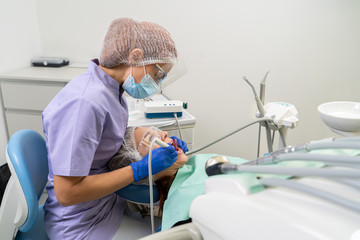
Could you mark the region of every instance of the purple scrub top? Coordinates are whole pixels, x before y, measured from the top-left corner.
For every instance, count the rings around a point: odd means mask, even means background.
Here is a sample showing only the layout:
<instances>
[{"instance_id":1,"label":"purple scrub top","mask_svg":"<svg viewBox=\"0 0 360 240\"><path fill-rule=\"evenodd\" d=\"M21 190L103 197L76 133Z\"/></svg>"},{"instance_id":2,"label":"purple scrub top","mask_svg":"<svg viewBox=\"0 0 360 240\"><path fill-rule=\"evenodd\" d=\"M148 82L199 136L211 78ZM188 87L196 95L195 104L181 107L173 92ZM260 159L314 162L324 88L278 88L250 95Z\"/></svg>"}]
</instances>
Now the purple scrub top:
<instances>
[{"instance_id":1,"label":"purple scrub top","mask_svg":"<svg viewBox=\"0 0 360 240\"><path fill-rule=\"evenodd\" d=\"M108 161L118 150L122 143L128 122L128 110L123 91L119 83L104 72L99 67L96 59L91 61L86 72L70 81L54 98L42 113L43 129L47 142L49 170L47 190L48 198L44 206L45 214L45 223L48 235L52 239L111 239L120 225L126 201L115 194L111 194L100 199L65 207L60 205L55 195L53 175L70 176L85 176L103 173L108 171L107 166Z\"/></svg>"}]
</instances>

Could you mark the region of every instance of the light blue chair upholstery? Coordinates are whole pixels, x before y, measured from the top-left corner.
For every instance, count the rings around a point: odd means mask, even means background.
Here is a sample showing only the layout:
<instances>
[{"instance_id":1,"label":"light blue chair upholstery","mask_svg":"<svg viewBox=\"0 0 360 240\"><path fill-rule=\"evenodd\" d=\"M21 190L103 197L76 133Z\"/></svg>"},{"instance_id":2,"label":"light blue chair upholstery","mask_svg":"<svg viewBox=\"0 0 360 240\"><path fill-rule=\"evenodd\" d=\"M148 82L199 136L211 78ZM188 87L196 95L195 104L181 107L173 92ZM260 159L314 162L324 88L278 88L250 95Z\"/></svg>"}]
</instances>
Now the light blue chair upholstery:
<instances>
[{"instance_id":1,"label":"light blue chair upholstery","mask_svg":"<svg viewBox=\"0 0 360 240\"><path fill-rule=\"evenodd\" d=\"M150 202L150 197L149 186L147 185L139 185L131 184L117 191L116 193L123 198L129 201L136 203L145 204L149 204ZM153 201L156 202L160 200L160 196L159 191L156 185L153 185Z\"/></svg>"},{"instance_id":2,"label":"light blue chair upholstery","mask_svg":"<svg viewBox=\"0 0 360 240\"><path fill-rule=\"evenodd\" d=\"M36 240L48 239L45 231L43 206L39 206L38 202L43 192L47 182L48 170L48 165L46 143L42 136L38 133L32 130L21 130L12 135L8 143L6 154L7 162L12 173L5 191L0 211L0 227L1 239L12 239L16 234L16 239L38 239Z\"/></svg>"}]
</instances>

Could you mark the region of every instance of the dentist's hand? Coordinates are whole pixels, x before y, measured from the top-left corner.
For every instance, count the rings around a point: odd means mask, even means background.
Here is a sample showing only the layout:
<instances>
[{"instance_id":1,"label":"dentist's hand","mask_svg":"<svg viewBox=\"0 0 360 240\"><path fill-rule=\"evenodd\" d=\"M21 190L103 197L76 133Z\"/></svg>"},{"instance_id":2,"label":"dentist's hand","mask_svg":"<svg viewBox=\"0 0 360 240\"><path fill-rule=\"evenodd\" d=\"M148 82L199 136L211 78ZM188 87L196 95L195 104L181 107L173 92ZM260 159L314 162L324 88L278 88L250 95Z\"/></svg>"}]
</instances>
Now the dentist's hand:
<instances>
[{"instance_id":1,"label":"dentist's hand","mask_svg":"<svg viewBox=\"0 0 360 240\"><path fill-rule=\"evenodd\" d=\"M165 148L161 147L154 150L153 150L151 159L151 163L152 173L153 175L162 171L169 167L176 161L178 154L173 146L169 146ZM132 168L134 176L134 181L136 182L148 176L148 159L149 155L146 155L142 160L131 164L130 165Z\"/></svg>"},{"instance_id":2,"label":"dentist's hand","mask_svg":"<svg viewBox=\"0 0 360 240\"><path fill-rule=\"evenodd\" d=\"M184 153L188 152L188 148L186 142L181 140L175 136L171 136L173 137L169 137L174 140L175 139L177 140L178 146L182 149Z\"/></svg>"}]
</instances>

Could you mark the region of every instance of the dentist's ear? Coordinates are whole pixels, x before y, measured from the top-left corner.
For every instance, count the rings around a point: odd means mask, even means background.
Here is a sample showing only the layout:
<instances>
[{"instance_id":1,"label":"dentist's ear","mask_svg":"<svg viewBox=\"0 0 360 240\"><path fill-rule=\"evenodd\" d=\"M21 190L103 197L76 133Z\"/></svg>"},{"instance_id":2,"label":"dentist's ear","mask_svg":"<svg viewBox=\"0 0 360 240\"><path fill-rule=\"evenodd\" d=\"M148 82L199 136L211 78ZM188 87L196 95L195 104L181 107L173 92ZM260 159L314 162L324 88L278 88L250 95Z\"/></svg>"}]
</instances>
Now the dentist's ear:
<instances>
[{"instance_id":1,"label":"dentist's ear","mask_svg":"<svg viewBox=\"0 0 360 240\"><path fill-rule=\"evenodd\" d=\"M140 49L138 48L136 48L132 50L129 56L129 61L130 65L132 65L136 62L142 59L143 57L143 51Z\"/></svg>"}]
</instances>

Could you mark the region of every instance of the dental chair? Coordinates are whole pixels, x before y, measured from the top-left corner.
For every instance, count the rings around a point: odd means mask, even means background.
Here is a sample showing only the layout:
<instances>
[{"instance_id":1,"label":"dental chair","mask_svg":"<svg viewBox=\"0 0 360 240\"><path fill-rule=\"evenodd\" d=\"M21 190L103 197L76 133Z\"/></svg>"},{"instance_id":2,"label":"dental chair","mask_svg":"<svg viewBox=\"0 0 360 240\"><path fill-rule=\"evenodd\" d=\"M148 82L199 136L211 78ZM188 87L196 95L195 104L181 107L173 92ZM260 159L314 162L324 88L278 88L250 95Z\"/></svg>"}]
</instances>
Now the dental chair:
<instances>
[{"instance_id":1,"label":"dental chair","mask_svg":"<svg viewBox=\"0 0 360 240\"><path fill-rule=\"evenodd\" d=\"M37 240L48 239L45 229L44 222L44 216L43 205L39 205L39 200L47 183L48 169L48 165L46 143L42 136L38 133L32 130L20 130L11 136L6 151L6 160L9 166L11 172L11 176L7 185L2 202L0 210L0 227L1 239L7 240L10 239L35 239Z\"/></svg>"}]
</instances>

